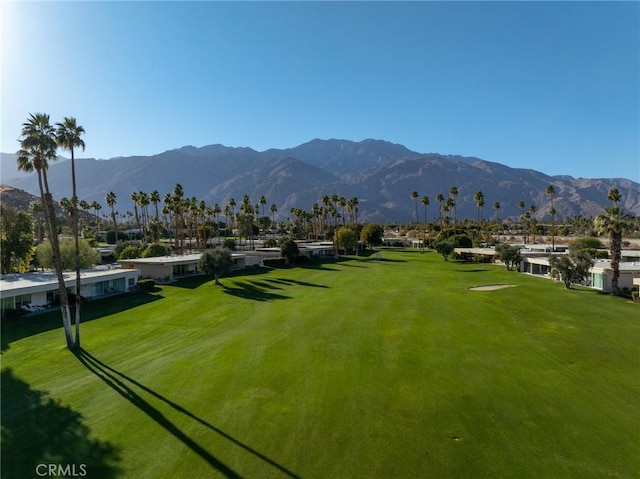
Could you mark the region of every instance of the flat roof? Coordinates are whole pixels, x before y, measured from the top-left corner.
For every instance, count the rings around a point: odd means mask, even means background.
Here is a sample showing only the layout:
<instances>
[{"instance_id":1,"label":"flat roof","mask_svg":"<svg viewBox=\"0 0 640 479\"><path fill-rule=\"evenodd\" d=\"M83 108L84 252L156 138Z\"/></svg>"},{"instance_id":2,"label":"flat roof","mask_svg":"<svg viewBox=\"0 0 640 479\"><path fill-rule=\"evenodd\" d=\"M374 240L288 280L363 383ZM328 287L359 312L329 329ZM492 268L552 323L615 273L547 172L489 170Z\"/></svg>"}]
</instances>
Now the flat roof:
<instances>
[{"instance_id":1,"label":"flat roof","mask_svg":"<svg viewBox=\"0 0 640 479\"><path fill-rule=\"evenodd\" d=\"M14 292L18 290L35 288L40 291L49 289L52 286L57 288L57 277L55 272L32 272L30 273L14 273L3 275L0 281L0 292ZM115 268L113 269L99 269L85 270L81 271L81 282L86 282L86 280L92 280L107 279L120 276L129 276L132 272L135 276L139 274L139 270L135 269L129 269ZM76 277L75 272L64 272L63 275L66 286L74 286Z\"/></svg>"},{"instance_id":2,"label":"flat roof","mask_svg":"<svg viewBox=\"0 0 640 479\"><path fill-rule=\"evenodd\" d=\"M172 264L189 263L199 262L202 256L202 253L192 253L194 254L165 256L145 258L125 259L118 260L118 263L122 263L164 265ZM244 257L248 255L241 253L232 253L232 258L236 259Z\"/></svg>"}]
</instances>

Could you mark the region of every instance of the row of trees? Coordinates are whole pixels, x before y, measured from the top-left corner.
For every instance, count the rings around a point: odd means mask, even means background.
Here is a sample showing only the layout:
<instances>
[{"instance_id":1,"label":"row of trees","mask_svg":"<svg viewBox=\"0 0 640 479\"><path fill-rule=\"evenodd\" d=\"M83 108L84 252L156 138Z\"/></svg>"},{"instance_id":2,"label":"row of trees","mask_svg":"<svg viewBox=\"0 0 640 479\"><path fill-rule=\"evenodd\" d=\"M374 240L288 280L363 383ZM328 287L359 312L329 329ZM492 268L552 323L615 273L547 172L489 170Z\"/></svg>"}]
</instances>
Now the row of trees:
<instances>
[{"instance_id":1,"label":"row of trees","mask_svg":"<svg viewBox=\"0 0 640 479\"><path fill-rule=\"evenodd\" d=\"M63 121L52 125L48 113L31 114L22 127L20 139L20 149L17 154L17 169L27 172L35 171L37 175L42 209L45 214L45 222L51 247L52 260L58 283L58 292L67 347L71 349L80 347L80 317L81 313L80 280L80 250L78 226L78 201L76 187L75 162L75 148L84 148L85 144L81 137L85 132L83 127L77 124L75 118L65 117ZM63 275L63 268L58 235L58 230L53 198L49 187L47 173L49 162L57 159L57 148L71 151L71 181L72 197L70 201L71 226L75 249L76 290L75 301L75 338L72 330L69 300Z\"/></svg>"}]
</instances>

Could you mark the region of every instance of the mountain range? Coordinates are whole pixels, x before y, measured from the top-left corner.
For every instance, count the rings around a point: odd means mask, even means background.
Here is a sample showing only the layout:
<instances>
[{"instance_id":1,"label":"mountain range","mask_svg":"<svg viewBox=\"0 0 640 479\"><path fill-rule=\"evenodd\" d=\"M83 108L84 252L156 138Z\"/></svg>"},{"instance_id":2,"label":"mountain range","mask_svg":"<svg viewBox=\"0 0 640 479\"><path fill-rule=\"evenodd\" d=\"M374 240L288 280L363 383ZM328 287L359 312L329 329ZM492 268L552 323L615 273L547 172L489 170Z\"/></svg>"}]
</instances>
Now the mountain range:
<instances>
[{"instance_id":1,"label":"mountain range","mask_svg":"<svg viewBox=\"0 0 640 479\"><path fill-rule=\"evenodd\" d=\"M429 219L439 217L439 207L436 197L440 193L447 197L452 186L457 186L456 213L458 218L477 218L477 208L473 199L475 191L482 190L485 200L484 217L494 217L493 203L500 202L499 218L520 216L519 202L524 201L527 209L533 204L538 219L548 218L551 198L544 190L551 184L555 187L554 204L558 219L579 215L590 217L601 213L608 204L607 191L614 186L620 190L623 200L622 205L629 212L640 216L640 184L624 178L596 179L550 176L536 170L515 168L477 158L412 151L401 145L379 140L348 141L316 139L293 148L259 151L246 147L229 147L218 144L201 147L186 146L151 156L133 156L99 160L88 158L75 159L79 199L96 200L106 208L104 197L112 190L117 196L117 210L133 210L130 194L137 191L169 193L177 183L183 185L185 196L224 206L231 197L239 203L246 193L255 204L261 195L265 196L269 205L276 204L280 217L288 216L291 208L309 209L325 195L336 195L359 198L359 219L371 222L404 222L415 219L415 206L410 194L414 190L431 200L427 210ZM15 155L2 153L2 182L35 195L39 194L36 174L15 174ZM48 175L50 188L55 199L71 196L70 161L50 163ZM423 220L424 208L419 202L419 219Z\"/></svg>"}]
</instances>

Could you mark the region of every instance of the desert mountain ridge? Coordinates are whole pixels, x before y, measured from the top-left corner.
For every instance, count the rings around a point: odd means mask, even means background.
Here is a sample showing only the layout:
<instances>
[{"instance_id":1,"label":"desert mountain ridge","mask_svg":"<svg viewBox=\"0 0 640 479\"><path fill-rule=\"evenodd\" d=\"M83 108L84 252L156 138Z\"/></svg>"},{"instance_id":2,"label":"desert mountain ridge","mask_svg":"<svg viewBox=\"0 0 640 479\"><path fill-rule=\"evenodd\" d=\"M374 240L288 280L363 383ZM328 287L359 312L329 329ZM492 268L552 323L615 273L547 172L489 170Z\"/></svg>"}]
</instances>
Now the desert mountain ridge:
<instances>
[{"instance_id":1,"label":"desert mountain ridge","mask_svg":"<svg viewBox=\"0 0 640 479\"><path fill-rule=\"evenodd\" d=\"M615 185L621 192L625 209L632 214L640 215L640 184L624 178L576 178L569 176L553 176L531 169L515 168L473 157L414 152L399 144L371 139L360 141L316 139L292 148L259 151L246 147L232 147L216 144L201 147L185 146L154 155L123 157L101 160L86 158L75 159L79 199L96 200L106 207L104 199L110 190L117 194L117 210L133 210L131 192L158 190L163 197L179 182L184 188L185 195L224 206L231 197L239 202L246 193L255 202L262 195L278 209L277 217L289 217L291 208L309 209L326 194L359 198L359 219L372 222L404 222L415 219L415 206L410 193L415 191L431 200L426 212L430 221L439 216L438 193L448 196L452 185L458 188L456 212L458 218L477 218L477 208L472 196L480 189L485 197L484 217L518 217L523 213L517 206L523 200L527 209L533 204L538 219L548 218L551 198L544 193L548 184L554 185L556 192L553 199L558 219L579 215L590 217L601 213L608 204L607 191ZM6 172L15 167L15 155L3 154L1 168L2 182L35 195L39 195L36 174L13 177ZM49 165L49 184L55 199L70 195L70 161L58 161ZM425 210L419 203L419 215L421 222ZM492 208L495 202L501 203L497 212Z\"/></svg>"}]
</instances>

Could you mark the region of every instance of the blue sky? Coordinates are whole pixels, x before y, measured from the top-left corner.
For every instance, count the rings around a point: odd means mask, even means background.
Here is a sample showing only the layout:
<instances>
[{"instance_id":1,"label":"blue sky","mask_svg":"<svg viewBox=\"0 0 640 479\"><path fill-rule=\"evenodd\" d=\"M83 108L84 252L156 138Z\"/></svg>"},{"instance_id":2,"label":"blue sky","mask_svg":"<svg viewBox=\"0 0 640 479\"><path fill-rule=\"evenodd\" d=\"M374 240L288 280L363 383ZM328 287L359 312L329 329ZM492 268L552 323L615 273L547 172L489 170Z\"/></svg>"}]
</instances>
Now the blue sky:
<instances>
[{"instance_id":1,"label":"blue sky","mask_svg":"<svg viewBox=\"0 0 640 479\"><path fill-rule=\"evenodd\" d=\"M153 154L187 145L202 146L215 143L259 149L292 147L315 138L382 139L402 144L415 151L474 156L515 167L532 168L548 173L588 177L624 177L640 181L640 2L254 2L2 2L1 152L16 152L21 125L31 112L48 112L54 122L73 115L86 130L86 150L81 156L100 158Z\"/></svg>"}]
</instances>

